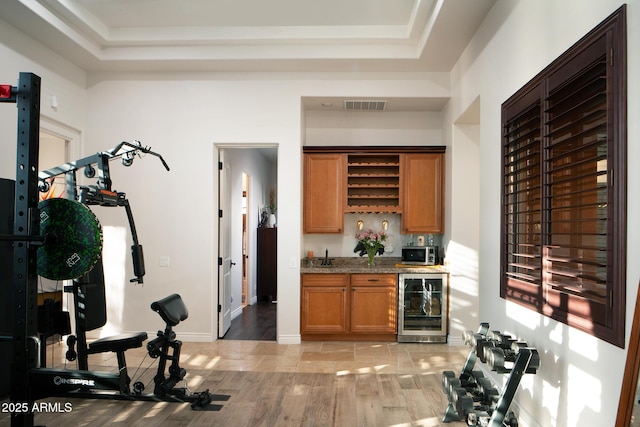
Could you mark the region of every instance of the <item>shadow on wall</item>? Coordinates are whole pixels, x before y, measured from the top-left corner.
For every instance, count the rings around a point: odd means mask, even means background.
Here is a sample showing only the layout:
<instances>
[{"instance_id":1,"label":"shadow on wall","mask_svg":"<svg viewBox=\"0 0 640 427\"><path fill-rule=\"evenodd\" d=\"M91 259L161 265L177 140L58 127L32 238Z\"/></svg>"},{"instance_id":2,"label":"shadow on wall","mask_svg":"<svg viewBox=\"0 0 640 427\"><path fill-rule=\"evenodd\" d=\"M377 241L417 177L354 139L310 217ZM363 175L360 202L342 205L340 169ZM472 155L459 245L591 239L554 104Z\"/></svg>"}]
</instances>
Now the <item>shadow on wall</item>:
<instances>
[{"instance_id":1,"label":"shadow on wall","mask_svg":"<svg viewBox=\"0 0 640 427\"><path fill-rule=\"evenodd\" d=\"M513 303L506 302L506 317L516 323L516 330L523 331L522 325L531 332L525 332L521 335L507 331L538 350L540 358L540 368L536 375L524 375L514 401L517 405L522 419L531 426L567 426L596 427L601 425L599 414L602 414L603 406L610 396L615 402L619 395L619 390L614 393L605 389L607 385L592 374L603 370L600 348L603 342L579 330L572 328ZM538 343L531 341L536 337L547 337L544 342Z\"/></svg>"}]
</instances>

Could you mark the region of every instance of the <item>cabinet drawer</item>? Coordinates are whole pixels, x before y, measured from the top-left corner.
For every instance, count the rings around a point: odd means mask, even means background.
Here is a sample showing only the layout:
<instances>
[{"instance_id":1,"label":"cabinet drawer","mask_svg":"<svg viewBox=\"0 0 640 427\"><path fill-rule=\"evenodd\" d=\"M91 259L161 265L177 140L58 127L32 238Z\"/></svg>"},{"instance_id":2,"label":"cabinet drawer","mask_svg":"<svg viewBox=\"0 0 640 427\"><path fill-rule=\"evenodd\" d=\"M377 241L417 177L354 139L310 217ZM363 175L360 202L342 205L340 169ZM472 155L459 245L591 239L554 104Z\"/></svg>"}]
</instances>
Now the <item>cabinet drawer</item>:
<instances>
[{"instance_id":1,"label":"cabinet drawer","mask_svg":"<svg viewBox=\"0 0 640 427\"><path fill-rule=\"evenodd\" d=\"M302 286L348 286L348 274L322 274L324 273L316 274L302 274Z\"/></svg>"},{"instance_id":2,"label":"cabinet drawer","mask_svg":"<svg viewBox=\"0 0 640 427\"><path fill-rule=\"evenodd\" d=\"M352 274L351 277L350 282L352 286L386 286L390 285L397 286L397 274Z\"/></svg>"}]
</instances>

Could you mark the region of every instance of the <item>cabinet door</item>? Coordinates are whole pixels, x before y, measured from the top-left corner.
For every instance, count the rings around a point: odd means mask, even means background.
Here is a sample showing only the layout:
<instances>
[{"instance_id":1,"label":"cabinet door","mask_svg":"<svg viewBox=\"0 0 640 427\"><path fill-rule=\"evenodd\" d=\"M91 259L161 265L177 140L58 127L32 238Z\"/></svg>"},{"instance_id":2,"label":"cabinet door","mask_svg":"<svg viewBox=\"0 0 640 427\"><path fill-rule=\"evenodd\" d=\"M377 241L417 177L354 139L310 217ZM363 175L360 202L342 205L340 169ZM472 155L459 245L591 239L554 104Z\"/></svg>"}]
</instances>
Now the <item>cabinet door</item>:
<instances>
[{"instance_id":1,"label":"cabinet door","mask_svg":"<svg viewBox=\"0 0 640 427\"><path fill-rule=\"evenodd\" d=\"M301 333L317 333L321 334L328 333L347 333L347 275L339 274L304 274L302 278L301 309Z\"/></svg>"},{"instance_id":2,"label":"cabinet door","mask_svg":"<svg viewBox=\"0 0 640 427\"><path fill-rule=\"evenodd\" d=\"M360 274L353 274L351 281L351 296L350 307L351 323L350 332L355 333L384 333L395 334L397 329L397 276L385 274L378 275Z\"/></svg>"},{"instance_id":3,"label":"cabinet door","mask_svg":"<svg viewBox=\"0 0 640 427\"><path fill-rule=\"evenodd\" d=\"M303 189L304 233L342 233L344 221L343 196L344 192L344 166L342 154L304 154L304 180Z\"/></svg>"},{"instance_id":4,"label":"cabinet door","mask_svg":"<svg viewBox=\"0 0 640 427\"><path fill-rule=\"evenodd\" d=\"M403 183L404 187L401 229L402 234L425 233L434 233L439 234L444 232L444 154L405 154L403 165Z\"/></svg>"}]
</instances>

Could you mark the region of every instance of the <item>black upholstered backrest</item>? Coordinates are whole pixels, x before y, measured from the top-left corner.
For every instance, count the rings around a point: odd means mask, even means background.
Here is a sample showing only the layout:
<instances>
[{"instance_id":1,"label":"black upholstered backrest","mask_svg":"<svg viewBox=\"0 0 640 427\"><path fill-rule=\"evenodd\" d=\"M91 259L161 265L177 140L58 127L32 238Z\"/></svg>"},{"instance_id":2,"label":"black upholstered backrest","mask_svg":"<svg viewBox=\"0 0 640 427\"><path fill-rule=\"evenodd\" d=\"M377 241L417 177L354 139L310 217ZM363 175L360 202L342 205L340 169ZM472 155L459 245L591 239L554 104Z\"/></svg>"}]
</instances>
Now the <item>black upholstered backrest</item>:
<instances>
[{"instance_id":1,"label":"black upholstered backrest","mask_svg":"<svg viewBox=\"0 0 640 427\"><path fill-rule=\"evenodd\" d=\"M151 304L151 309L158 313L169 326L175 326L188 317L188 311L179 294L173 294Z\"/></svg>"},{"instance_id":2,"label":"black upholstered backrest","mask_svg":"<svg viewBox=\"0 0 640 427\"><path fill-rule=\"evenodd\" d=\"M107 314L104 275L102 259L100 258L96 263L92 270L74 281L74 286L76 286L77 298L76 305L76 318L77 326L82 328L86 331L90 331L101 327L105 325L107 320Z\"/></svg>"}]
</instances>

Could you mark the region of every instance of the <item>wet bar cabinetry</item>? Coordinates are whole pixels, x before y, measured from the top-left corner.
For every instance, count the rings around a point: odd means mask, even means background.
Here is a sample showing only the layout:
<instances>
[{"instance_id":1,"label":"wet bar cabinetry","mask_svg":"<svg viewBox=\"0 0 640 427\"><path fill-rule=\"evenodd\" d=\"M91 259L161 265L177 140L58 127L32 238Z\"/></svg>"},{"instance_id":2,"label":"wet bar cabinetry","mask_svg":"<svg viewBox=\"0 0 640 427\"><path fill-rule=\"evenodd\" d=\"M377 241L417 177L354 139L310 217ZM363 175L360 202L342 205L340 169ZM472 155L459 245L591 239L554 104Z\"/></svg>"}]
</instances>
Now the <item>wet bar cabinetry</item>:
<instances>
[{"instance_id":1,"label":"wet bar cabinetry","mask_svg":"<svg viewBox=\"0 0 640 427\"><path fill-rule=\"evenodd\" d=\"M301 332L303 340L360 340L395 341L397 329L397 297L398 287L396 274L359 274L339 273L335 274L317 273L302 274L301 311Z\"/></svg>"},{"instance_id":2,"label":"wet bar cabinetry","mask_svg":"<svg viewBox=\"0 0 640 427\"><path fill-rule=\"evenodd\" d=\"M339 153L310 153L304 155L303 204L304 208L303 217L303 225L305 233L343 233L344 227L343 193L344 189L343 155Z\"/></svg>"},{"instance_id":3,"label":"wet bar cabinetry","mask_svg":"<svg viewBox=\"0 0 640 427\"><path fill-rule=\"evenodd\" d=\"M423 233L439 234L444 232L444 157L445 147L436 146L424 147L411 146L367 147L337 147L304 147L303 213L304 211L304 233L335 233L340 234L344 232L344 213L396 213L402 216L401 234Z\"/></svg>"},{"instance_id":4,"label":"wet bar cabinetry","mask_svg":"<svg viewBox=\"0 0 640 427\"><path fill-rule=\"evenodd\" d=\"M405 155L403 159L403 180L404 194L402 207L401 234L427 233L434 234L444 234L444 154L432 153L411 153Z\"/></svg>"},{"instance_id":5,"label":"wet bar cabinetry","mask_svg":"<svg viewBox=\"0 0 640 427\"><path fill-rule=\"evenodd\" d=\"M347 179L344 206L344 212L401 212L401 207L400 154L346 154L346 173Z\"/></svg>"}]
</instances>

